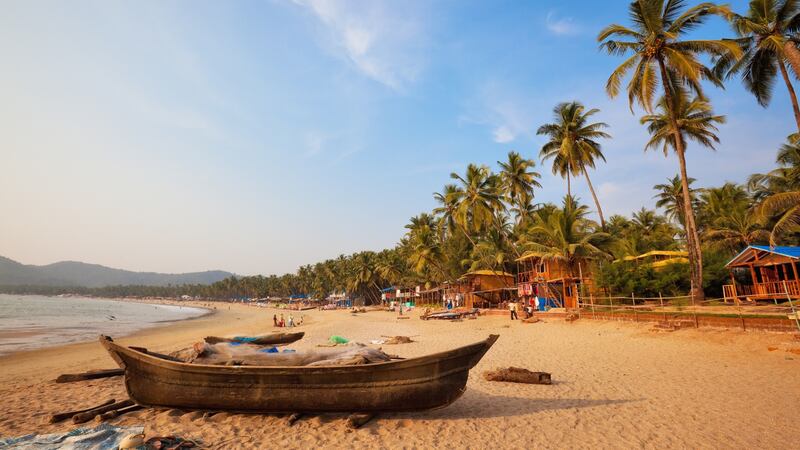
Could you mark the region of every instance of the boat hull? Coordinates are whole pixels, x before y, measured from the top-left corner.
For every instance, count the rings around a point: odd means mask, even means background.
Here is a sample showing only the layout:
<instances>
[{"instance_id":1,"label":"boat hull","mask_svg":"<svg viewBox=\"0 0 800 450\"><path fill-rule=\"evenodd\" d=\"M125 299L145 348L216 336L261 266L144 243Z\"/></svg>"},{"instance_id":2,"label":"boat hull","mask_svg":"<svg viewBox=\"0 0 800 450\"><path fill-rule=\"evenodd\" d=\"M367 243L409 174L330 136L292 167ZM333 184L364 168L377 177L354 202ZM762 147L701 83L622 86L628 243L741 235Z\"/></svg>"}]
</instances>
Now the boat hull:
<instances>
[{"instance_id":1,"label":"boat hull","mask_svg":"<svg viewBox=\"0 0 800 450\"><path fill-rule=\"evenodd\" d=\"M378 412L423 410L447 406L463 394L466 388L469 370L476 365L497 339L495 334L484 341L449 351L417 358L373 364L350 366L287 367L194 365L166 360L116 344L107 338L101 338L102 343L120 366L125 369L125 384L130 398L140 405L191 409L281 413L304 412Z\"/></svg>"}]
</instances>

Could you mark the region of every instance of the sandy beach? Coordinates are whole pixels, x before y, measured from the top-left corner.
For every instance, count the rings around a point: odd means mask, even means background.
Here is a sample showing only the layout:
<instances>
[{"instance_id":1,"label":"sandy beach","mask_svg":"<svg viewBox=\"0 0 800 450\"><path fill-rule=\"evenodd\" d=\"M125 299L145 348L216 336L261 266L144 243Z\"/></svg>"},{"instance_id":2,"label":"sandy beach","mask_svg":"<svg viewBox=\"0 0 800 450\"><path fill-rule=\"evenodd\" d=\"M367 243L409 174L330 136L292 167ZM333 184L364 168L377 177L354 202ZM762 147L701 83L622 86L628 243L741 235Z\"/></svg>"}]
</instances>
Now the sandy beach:
<instances>
[{"instance_id":1,"label":"sandy beach","mask_svg":"<svg viewBox=\"0 0 800 450\"><path fill-rule=\"evenodd\" d=\"M572 324L552 318L543 323L525 324L496 315L453 323L412 319L398 320L392 312L376 312L354 315L344 311L305 311L305 338L291 348L312 348L335 333L363 343L387 334L413 336L416 343L384 347L391 353L409 357L445 350L486 338L489 333L501 334L500 339L471 373L467 393L448 408L420 413L385 415L354 432L345 427L343 414L304 418L290 428L283 417L221 413L204 418L204 413L175 410L143 410L112 420L115 424L144 425L148 435L176 434L185 438L199 439L211 448L330 447L450 448L454 447L623 448L792 448L796 439L794 414L800 401L800 343L793 335L685 329L674 333L652 333L649 325L580 320ZM89 406L108 398L126 398L121 378L62 384L51 382L60 373L116 367L96 341L9 355L0 359L0 395L4 402L0 417L0 436L70 430L72 423L46 424L50 413ZM213 314L139 332L117 341L166 352L190 344L207 335L253 334L272 331L272 310L233 305L220 307ZM509 365L550 372L555 382L551 386L524 385L484 381L482 372Z\"/></svg>"}]
</instances>

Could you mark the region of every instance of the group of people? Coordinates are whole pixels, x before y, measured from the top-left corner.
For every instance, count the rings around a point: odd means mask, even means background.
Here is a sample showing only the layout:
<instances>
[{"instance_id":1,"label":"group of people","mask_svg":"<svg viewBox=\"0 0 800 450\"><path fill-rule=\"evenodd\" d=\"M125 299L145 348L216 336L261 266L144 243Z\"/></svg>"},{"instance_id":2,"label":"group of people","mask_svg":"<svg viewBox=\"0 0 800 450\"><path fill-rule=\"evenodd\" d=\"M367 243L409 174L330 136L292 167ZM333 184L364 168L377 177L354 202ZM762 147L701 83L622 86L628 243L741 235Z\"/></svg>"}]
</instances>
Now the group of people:
<instances>
[{"instance_id":1,"label":"group of people","mask_svg":"<svg viewBox=\"0 0 800 450\"><path fill-rule=\"evenodd\" d=\"M519 305L516 301L512 301L508 303L508 307L510 311L510 316L511 320L518 320L518 315L517 310L518 312ZM533 305L529 304L524 306L524 310L526 317L526 319L532 317L534 309Z\"/></svg>"},{"instance_id":2,"label":"group of people","mask_svg":"<svg viewBox=\"0 0 800 450\"><path fill-rule=\"evenodd\" d=\"M293 315L289 314L288 316L288 320L285 319L283 313L281 313L279 318L276 313L273 317L274 327L294 327L299 325L303 323L303 317L301 316L299 321L295 322Z\"/></svg>"}]
</instances>

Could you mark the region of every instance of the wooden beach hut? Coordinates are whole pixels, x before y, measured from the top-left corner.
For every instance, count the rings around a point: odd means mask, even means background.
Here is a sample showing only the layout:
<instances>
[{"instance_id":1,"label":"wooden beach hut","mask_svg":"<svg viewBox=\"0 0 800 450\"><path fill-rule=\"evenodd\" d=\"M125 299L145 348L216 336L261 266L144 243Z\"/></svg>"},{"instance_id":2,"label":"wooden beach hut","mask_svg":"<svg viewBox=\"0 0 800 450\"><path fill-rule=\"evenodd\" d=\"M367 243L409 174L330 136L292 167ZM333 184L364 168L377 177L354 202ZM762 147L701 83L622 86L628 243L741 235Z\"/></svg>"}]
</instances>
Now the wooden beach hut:
<instances>
[{"instance_id":1,"label":"wooden beach hut","mask_svg":"<svg viewBox=\"0 0 800 450\"><path fill-rule=\"evenodd\" d=\"M517 294L527 305L537 296L540 300L540 304L546 302L557 307L572 308L577 308L581 288L585 288L587 293L594 290L592 278L593 270L592 261L586 258L579 258L572 265L561 259L543 257L537 254L532 253L524 255L517 260L518 266L518 272L516 282Z\"/></svg>"},{"instance_id":2,"label":"wooden beach hut","mask_svg":"<svg viewBox=\"0 0 800 450\"><path fill-rule=\"evenodd\" d=\"M731 260L726 266L730 270L731 284L723 286L723 294L725 301L732 301L785 300L790 296L793 300L800 299L800 247L792 246L781 246L773 247L757 245L750 245Z\"/></svg>"},{"instance_id":3,"label":"wooden beach hut","mask_svg":"<svg viewBox=\"0 0 800 450\"><path fill-rule=\"evenodd\" d=\"M458 301L454 306L463 306L467 308L482 308L486 309L499 308L505 303L515 299L515 292L514 275L504 272L489 270L477 270L465 273L457 282L449 284L446 292Z\"/></svg>"}]
</instances>

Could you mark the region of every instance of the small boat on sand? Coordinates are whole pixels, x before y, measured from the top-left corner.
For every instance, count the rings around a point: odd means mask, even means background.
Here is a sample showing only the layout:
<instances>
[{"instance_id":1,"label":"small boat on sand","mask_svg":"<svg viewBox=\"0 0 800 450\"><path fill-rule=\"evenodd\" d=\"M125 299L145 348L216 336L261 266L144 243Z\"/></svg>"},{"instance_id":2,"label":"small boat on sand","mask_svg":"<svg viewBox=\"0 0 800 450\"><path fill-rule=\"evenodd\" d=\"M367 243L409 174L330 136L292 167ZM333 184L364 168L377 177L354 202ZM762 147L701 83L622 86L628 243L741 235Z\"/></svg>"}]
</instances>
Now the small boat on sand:
<instances>
[{"instance_id":1,"label":"small boat on sand","mask_svg":"<svg viewBox=\"0 0 800 450\"><path fill-rule=\"evenodd\" d=\"M486 340L451 350L421 357L368 364L345 366L228 366L190 364L149 352L145 349L118 345L109 337L101 336L100 341L120 367L125 370L125 385L130 398L140 405L190 409L272 413L375 412L413 411L444 407L458 399L466 389L469 370L477 364L497 339L498 335L490 335Z\"/></svg>"},{"instance_id":2,"label":"small boat on sand","mask_svg":"<svg viewBox=\"0 0 800 450\"><path fill-rule=\"evenodd\" d=\"M223 337L209 336L204 339L208 344L214 344L224 342L242 344L249 344L261 346L287 344L295 342L303 338L305 333L303 332L295 332L293 333L276 333L250 337L239 337L227 338Z\"/></svg>"}]
</instances>

